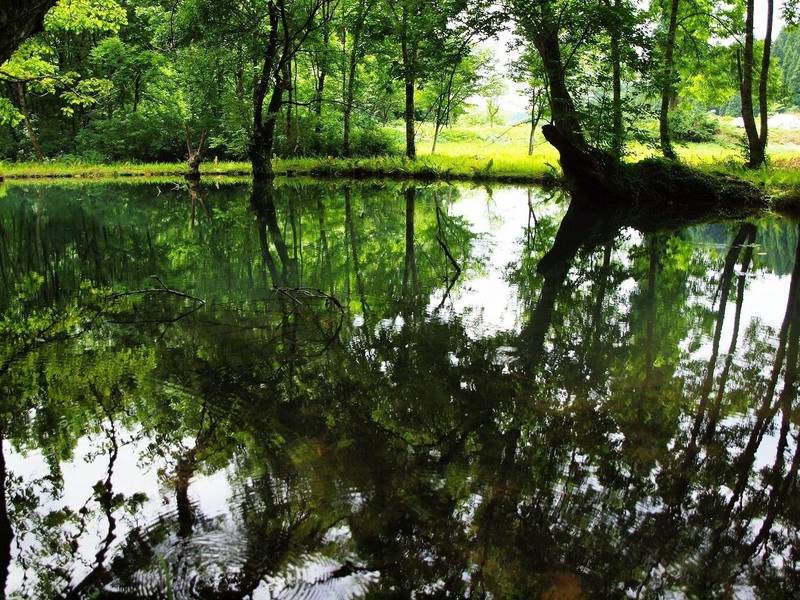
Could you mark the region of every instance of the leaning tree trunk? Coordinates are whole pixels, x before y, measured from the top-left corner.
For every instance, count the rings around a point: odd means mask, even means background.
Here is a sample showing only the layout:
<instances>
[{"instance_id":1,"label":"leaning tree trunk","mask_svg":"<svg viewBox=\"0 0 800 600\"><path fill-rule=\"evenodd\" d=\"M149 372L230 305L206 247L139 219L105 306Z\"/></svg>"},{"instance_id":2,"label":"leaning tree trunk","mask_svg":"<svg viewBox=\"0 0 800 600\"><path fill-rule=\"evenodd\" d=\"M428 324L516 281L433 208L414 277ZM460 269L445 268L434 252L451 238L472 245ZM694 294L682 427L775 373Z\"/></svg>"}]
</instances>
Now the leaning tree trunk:
<instances>
[{"instance_id":1,"label":"leaning tree trunk","mask_svg":"<svg viewBox=\"0 0 800 600\"><path fill-rule=\"evenodd\" d=\"M56 4L56 0L25 0L25 1L0 2L0 65L10 58L14 51L28 38L42 30L43 19L48 10Z\"/></svg>"},{"instance_id":2,"label":"leaning tree trunk","mask_svg":"<svg viewBox=\"0 0 800 600\"><path fill-rule=\"evenodd\" d=\"M42 30L44 16L50 8L55 5L56 0L28 0L24 2L0 2L0 66L9 59L17 48L27 39ZM4 181L2 175L0 175L0 181Z\"/></svg>"},{"instance_id":3,"label":"leaning tree trunk","mask_svg":"<svg viewBox=\"0 0 800 600\"><path fill-rule=\"evenodd\" d=\"M566 70L562 60L558 34L554 25L544 24L534 35L533 40L542 60L543 67L549 84L549 99L553 124L565 141L578 152L586 152L588 148L581 129L580 119L566 83Z\"/></svg>"}]
</instances>

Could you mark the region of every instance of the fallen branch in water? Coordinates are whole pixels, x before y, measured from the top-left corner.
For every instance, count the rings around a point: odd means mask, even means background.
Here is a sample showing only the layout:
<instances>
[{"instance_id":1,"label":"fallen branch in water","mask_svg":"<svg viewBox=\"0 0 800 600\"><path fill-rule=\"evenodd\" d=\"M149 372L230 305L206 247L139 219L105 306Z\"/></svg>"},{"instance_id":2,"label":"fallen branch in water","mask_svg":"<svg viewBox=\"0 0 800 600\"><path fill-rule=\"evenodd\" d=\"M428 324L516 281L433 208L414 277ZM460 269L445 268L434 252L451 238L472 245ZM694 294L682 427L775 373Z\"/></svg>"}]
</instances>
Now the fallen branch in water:
<instances>
[{"instance_id":1,"label":"fallen branch in water","mask_svg":"<svg viewBox=\"0 0 800 600\"><path fill-rule=\"evenodd\" d=\"M316 288L296 287L291 287L273 286L273 290L277 293L289 299L298 304L304 304L301 299L303 298L318 299L323 299L326 303L326 307L336 307L343 315L345 311L339 300L334 296Z\"/></svg>"},{"instance_id":2,"label":"fallen branch in water","mask_svg":"<svg viewBox=\"0 0 800 600\"><path fill-rule=\"evenodd\" d=\"M172 324L196 312L206 304L205 300L182 291L170 288L156 275L149 276L156 281L162 287L156 288L149 288L113 293L103 299L108 302L113 302L121 298L136 295L156 294L157 293L167 294L195 302L194 306L174 317L165 319L151 319L124 321L109 319L109 322L120 324L140 324L153 323Z\"/></svg>"},{"instance_id":3,"label":"fallen branch in water","mask_svg":"<svg viewBox=\"0 0 800 600\"><path fill-rule=\"evenodd\" d=\"M151 275L150 277L159 283L161 287L159 288L149 288L113 293L103 299L108 301L112 301L122 297L152 293L165 293L191 300L197 302L201 305L205 305L205 300L181 291L169 288L157 275Z\"/></svg>"},{"instance_id":4,"label":"fallen branch in water","mask_svg":"<svg viewBox=\"0 0 800 600\"><path fill-rule=\"evenodd\" d=\"M314 299L321 299L325 301L325 306L329 309L333 307L339 310L340 315L334 331L330 334L324 331L321 323L317 322L317 326L325 339L322 352L325 352L338 337L344 322L345 311L340 301L334 296L316 288L273 286L273 289L277 294L287 298L299 306L306 306L302 300L303 298Z\"/></svg>"}]
</instances>

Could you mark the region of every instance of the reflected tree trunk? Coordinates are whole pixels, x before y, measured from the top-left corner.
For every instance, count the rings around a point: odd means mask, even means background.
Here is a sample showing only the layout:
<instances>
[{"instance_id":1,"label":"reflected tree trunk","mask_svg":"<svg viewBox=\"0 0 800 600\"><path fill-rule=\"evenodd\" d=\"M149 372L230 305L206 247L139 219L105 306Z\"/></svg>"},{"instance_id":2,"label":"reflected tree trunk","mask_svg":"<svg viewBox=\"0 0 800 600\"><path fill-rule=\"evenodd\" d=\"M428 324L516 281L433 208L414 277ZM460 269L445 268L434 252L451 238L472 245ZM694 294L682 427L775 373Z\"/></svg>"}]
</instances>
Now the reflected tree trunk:
<instances>
[{"instance_id":1,"label":"reflected tree trunk","mask_svg":"<svg viewBox=\"0 0 800 600\"><path fill-rule=\"evenodd\" d=\"M589 356L594 356L598 354L600 341L600 327L602 323L602 313L608 286L611 269L610 265L613 246L613 241L607 241L603 249L603 257L599 275L599 280L596 284L598 288L590 319L590 334L591 343L589 347ZM596 374L593 368L591 373Z\"/></svg>"},{"instance_id":2,"label":"reflected tree trunk","mask_svg":"<svg viewBox=\"0 0 800 600\"><path fill-rule=\"evenodd\" d=\"M359 242L355 227L352 211L352 203L351 199L352 191L349 186L344 188L345 216L345 220L346 228L350 244L350 248L355 276L356 290L361 301L362 309L365 314L369 312L369 308L366 297L360 256Z\"/></svg>"},{"instance_id":3,"label":"reflected tree trunk","mask_svg":"<svg viewBox=\"0 0 800 600\"><path fill-rule=\"evenodd\" d=\"M644 388L649 389L653 384L653 371L655 356L655 335L656 307L656 297L657 275L659 268L659 259L661 242L660 235L650 236L647 243L649 260L647 288L645 298L645 330L644 335L645 357L645 377Z\"/></svg>"},{"instance_id":4,"label":"reflected tree trunk","mask_svg":"<svg viewBox=\"0 0 800 600\"><path fill-rule=\"evenodd\" d=\"M251 205L255 213L259 228L259 239L262 251L262 255L273 279L273 286L296 286L296 268L295 261L291 258L277 219L277 214L274 202L274 188L271 181L261 182L254 180L251 198ZM280 270L273 258L269 249L270 242L274 245L280 264Z\"/></svg>"},{"instance_id":5,"label":"reflected tree trunk","mask_svg":"<svg viewBox=\"0 0 800 600\"><path fill-rule=\"evenodd\" d=\"M415 226L414 222L415 212L416 190L415 186L409 186L404 190L405 204L405 254L402 287L402 296L404 301L408 302L419 293L418 289L417 272L414 241L415 243Z\"/></svg>"},{"instance_id":6,"label":"reflected tree trunk","mask_svg":"<svg viewBox=\"0 0 800 600\"><path fill-rule=\"evenodd\" d=\"M461 267L453 256L447 243L444 226L446 222L445 216L442 212L438 195L434 191L435 199L435 206L437 229L436 239L445 256L446 261L445 268L445 279L448 283L438 308L441 308L445 303L461 274ZM448 267L452 267L453 271L452 277L450 276Z\"/></svg>"},{"instance_id":7,"label":"reflected tree trunk","mask_svg":"<svg viewBox=\"0 0 800 600\"><path fill-rule=\"evenodd\" d=\"M187 538L191 536L196 518L195 519L194 508L191 503L188 492L190 483L194 475L196 466L195 457L196 453L194 448L178 458L175 473L175 491L178 526L178 535L182 538Z\"/></svg>"},{"instance_id":8,"label":"reflected tree trunk","mask_svg":"<svg viewBox=\"0 0 800 600\"><path fill-rule=\"evenodd\" d=\"M705 418L708 400L713 386L726 310L732 285L735 265L749 232L750 224L743 224L739 229L731 244L725 257L723 269L719 283L719 305L716 316L714 333L712 339L711 354L700 389L698 409L695 417L691 435L690 446L694 446Z\"/></svg>"},{"instance_id":9,"label":"reflected tree trunk","mask_svg":"<svg viewBox=\"0 0 800 600\"><path fill-rule=\"evenodd\" d=\"M798 239L785 316L779 335L778 345L766 391L756 412L750 435L743 451L735 460L734 465L739 476L733 488L733 492L725 507L725 514L730 515L746 488L749 481L750 472L758 449L769 425L779 408L789 406L796 393L795 386L797 375L798 346L800 335L800 302L798 298L800 285L800 226L798 226ZM786 367L783 380L783 387L776 403L772 402L785 363Z\"/></svg>"},{"instance_id":10,"label":"reflected tree trunk","mask_svg":"<svg viewBox=\"0 0 800 600\"><path fill-rule=\"evenodd\" d=\"M747 231L747 237L739 274L737 280L736 301L733 330L731 339L721 374L718 379L716 396L708 412L708 421L703 440L706 444L711 440L716 430L724 394L726 388L737 346L741 322L741 317L747 274L752 261L757 230L755 225L747 223L743 226Z\"/></svg>"}]
</instances>

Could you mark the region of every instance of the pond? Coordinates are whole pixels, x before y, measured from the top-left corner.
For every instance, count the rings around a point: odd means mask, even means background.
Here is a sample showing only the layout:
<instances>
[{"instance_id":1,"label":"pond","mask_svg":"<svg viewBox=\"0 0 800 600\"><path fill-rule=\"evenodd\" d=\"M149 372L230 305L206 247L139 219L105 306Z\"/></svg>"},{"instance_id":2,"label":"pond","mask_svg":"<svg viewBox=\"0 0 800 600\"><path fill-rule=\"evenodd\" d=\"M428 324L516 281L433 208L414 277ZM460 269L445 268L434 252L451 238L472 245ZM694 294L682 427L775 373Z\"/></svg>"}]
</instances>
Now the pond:
<instances>
[{"instance_id":1,"label":"pond","mask_svg":"<svg viewBox=\"0 0 800 600\"><path fill-rule=\"evenodd\" d=\"M800 326L798 225L768 215L744 220L653 215L636 230L637 219L572 208L562 192L537 188L286 180L262 191L237 183L12 185L0 191L0 435L0 579L8 594L22 597L197 598L460 598L789 597L799 585L797 469L800 464L796 392Z\"/></svg>"}]
</instances>

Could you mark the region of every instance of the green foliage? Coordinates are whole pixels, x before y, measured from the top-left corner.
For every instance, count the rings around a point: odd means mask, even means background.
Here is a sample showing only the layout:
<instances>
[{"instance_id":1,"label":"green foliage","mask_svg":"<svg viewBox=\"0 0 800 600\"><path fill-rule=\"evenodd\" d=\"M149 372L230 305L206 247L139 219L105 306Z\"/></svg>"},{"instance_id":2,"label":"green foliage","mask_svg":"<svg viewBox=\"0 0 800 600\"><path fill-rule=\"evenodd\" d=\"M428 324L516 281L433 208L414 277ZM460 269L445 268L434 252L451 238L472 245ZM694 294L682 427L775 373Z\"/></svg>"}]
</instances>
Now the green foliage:
<instances>
[{"instance_id":1,"label":"green foliage","mask_svg":"<svg viewBox=\"0 0 800 600\"><path fill-rule=\"evenodd\" d=\"M612 63L615 46L621 73L622 155L636 155L640 144L653 145L654 106L658 103L663 69L664 5L641 6L627 1L588 3L571 0L516 0L505 3L504 10L486 0L450 0L438 3L404 0L398 4L384 0L279 0L287 11L287 25L301 27L304 10L314 14L286 73L291 77L275 121L275 156L343 156L345 109L349 104L350 156L399 154L405 97L404 81L407 74L414 80L414 130L419 134L432 124L437 142L459 135L451 129L462 122L485 122L476 113L491 113L490 122L498 118L509 77L528 104L528 119L551 119L547 78L539 51L530 36L555 14L566 79L585 138L596 147L609 150L613 144ZM269 0L247 0L238 4L199 0L169 5L151 0L60 0L45 20L44 31L25 42L0 69L0 157L11 160L67 157L111 161L185 161L185 128L195 141L203 134L208 142L204 159L243 160L248 157L253 134L253 93L267 41ZM743 35L744 3L724 4L692 1L679 3L674 80L675 106L679 107L671 122L680 140L710 140L713 134L708 121L681 107L687 104L735 116L740 113L735 47L728 38ZM783 107L785 89L794 105L796 32L787 26L775 42L768 89L770 110ZM507 68L482 43L513 19L516 61ZM763 42L756 39L754 76L758 76ZM475 96L483 96L482 110L475 109Z\"/></svg>"},{"instance_id":2,"label":"green foliage","mask_svg":"<svg viewBox=\"0 0 800 600\"><path fill-rule=\"evenodd\" d=\"M783 83L786 90L788 105L794 107L800 107L800 29L796 27L784 27L775 41L774 48L775 54L780 64L783 75Z\"/></svg>"},{"instance_id":3,"label":"green foliage","mask_svg":"<svg viewBox=\"0 0 800 600\"><path fill-rule=\"evenodd\" d=\"M706 142L714 140L720 131L719 122L717 117L706 112L697 105L681 105L678 109L671 111L669 117L669 124L670 130L675 140L681 142Z\"/></svg>"},{"instance_id":4,"label":"green foliage","mask_svg":"<svg viewBox=\"0 0 800 600\"><path fill-rule=\"evenodd\" d=\"M144 161L175 160L184 152L184 141L176 134L181 130L183 121L182 116L175 107L162 107L156 106L142 109L115 117L96 120L78 133L75 140L76 150L79 155L90 156L102 156L104 161L134 160Z\"/></svg>"}]
</instances>

